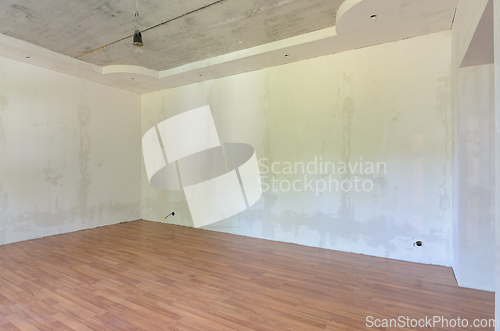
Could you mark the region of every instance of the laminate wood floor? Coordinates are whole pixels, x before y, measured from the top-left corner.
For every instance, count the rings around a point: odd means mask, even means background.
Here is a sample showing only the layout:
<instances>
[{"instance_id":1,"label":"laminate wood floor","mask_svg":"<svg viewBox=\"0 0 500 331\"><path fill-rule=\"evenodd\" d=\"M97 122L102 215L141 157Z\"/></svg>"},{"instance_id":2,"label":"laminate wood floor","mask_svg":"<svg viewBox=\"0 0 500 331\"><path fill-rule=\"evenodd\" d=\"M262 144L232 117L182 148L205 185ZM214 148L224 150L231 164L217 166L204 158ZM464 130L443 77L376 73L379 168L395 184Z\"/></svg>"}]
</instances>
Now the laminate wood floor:
<instances>
[{"instance_id":1,"label":"laminate wood floor","mask_svg":"<svg viewBox=\"0 0 500 331\"><path fill-rule=\"evenodd\" d=\"M414 319L436 316L474 320L494 318L494 293L457 287L451 268L406 262L257 239L142 220L0 246L0 330L184 330L188 331L279 330L368 330L366 317L394 319L404 316ZM458 328L443 328L440 323L434 330L458 330ZM422 330L427 328L412 327L406 329ZM387 328L387 330L401 330L405 328ZM494 328L476 328L481 331ZM460 330L474 330L470 327Z\"/></svg>"}]
</instances>

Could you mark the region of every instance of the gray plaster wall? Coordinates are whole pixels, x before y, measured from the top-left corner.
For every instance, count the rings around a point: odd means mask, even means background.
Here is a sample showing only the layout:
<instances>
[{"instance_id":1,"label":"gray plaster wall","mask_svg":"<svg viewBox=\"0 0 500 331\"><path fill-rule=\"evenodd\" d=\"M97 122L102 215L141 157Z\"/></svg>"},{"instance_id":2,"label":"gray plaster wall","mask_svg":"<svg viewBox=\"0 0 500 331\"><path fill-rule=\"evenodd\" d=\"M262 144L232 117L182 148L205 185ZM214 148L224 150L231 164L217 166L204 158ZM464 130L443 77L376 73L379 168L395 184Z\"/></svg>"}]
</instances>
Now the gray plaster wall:
<instances>
[{"instance_id":1,"label":"gray plaster wall","mask_svg":"<svg viewBox=\"0 0 500 331\"><path fill-rule=\"evenodd\" d=\"M454 105L454 109L456 124L455 136L454 175L454 224L455 230L454 251L456 258L453 266L458 283L462 286L494 291L495 248L495 160L494 153L495 149L494 130L495 118L494 114L493 65L485 65L476 67L457 69L456 78L459 103Z\"/></svg>"},{"instance_id":2,"label":"gray plaster wall","mask_svg":"<svg viewBox=\"0 0 500 331\"><path fill-rule=\"evenodd\" d=\"M263 181L269 185L272 177L280 183L305 180L302 173L283 174L284 162L307 164L315 160L334 163L381 162L386 163L386 170L375 174L337 173L331 178L339 180L353 180L357 177L374 182L373 190L366 192L328 190L320 193L286 190L286 184L281 188L268 190L256 204L240 214L206 227L211 230L411 261L451 266L451 250L452 146L451 31L443 32L322 57L148 94L142 96L142 133L169 117L205 105L210 105L221 142L241 142L254 146L260 163ZM160 221L173 210L177 216L168 218L168 222L189 226L193 225L183 191L161 191L150 187L143 165L141 214L144 219ZM328 174L313 172L306 180L328 180ZM266 173L266 167L280 161L275 173ZM422 248L412 245L417 240L423 240Z\"/></svg>"},{"instance_id":3,"label":"gray plaster wall","mask_svg":"<svg viewBox=\"0 0 500 331\"><path fill-rule=\"evenodd\" d=\"M140 218L140 102L140 95L0 57L0 244L8 243L132 220Z\"/></svg>"},{"instance_id":4,"label":"gray plaster wall","mask_svg":"<svg viewBox=\"0 0 500 331\"><path fill-rule=\"evenodd\" d=\"M453 193L453 255L452 264L459 286L495 291L495 158L495 127L494 68L493 64L459 68L485 9L487 1L465 0L459 2L452 32L452 62L454 141L454 151L453 166L454 170Z\"/></svg>"}]
</instances>

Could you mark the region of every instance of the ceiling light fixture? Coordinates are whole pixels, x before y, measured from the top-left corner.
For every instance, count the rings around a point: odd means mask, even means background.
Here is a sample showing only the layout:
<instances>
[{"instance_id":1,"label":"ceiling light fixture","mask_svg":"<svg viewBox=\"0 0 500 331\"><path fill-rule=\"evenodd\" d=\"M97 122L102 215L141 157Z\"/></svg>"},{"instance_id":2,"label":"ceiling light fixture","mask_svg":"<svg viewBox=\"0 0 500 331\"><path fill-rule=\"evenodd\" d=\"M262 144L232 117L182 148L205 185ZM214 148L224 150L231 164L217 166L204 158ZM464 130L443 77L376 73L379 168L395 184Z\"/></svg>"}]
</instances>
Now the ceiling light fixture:
<instances>
[{"instance_id":1,"label":"ceiling light fixture","mask_svg":"<svg viewBox=\"0 0 500 331\"><path fill-rule=\"evenodd\" d=\"M138 28L137 22L137 18L139 15L139 11L138 4L139 0L136 0L136 11L134 17L135 26L135 30L133 36L133 44L136 48L136 52L140 54L143 53L142 47L143 45L142 35L140 30Z\"/></svg>"},{"instance_id":2,"label":"ceiling light fixture","mask_svg":"<svg viewBox=\"0 0 500 331\"><path fill-rule=\"evenodd\" d=\"M134 31L133 40L133 45L137 47L141 47L143 46L142 37L141 33L139 29L137 29Z\"/></svg>"}]
</instances>

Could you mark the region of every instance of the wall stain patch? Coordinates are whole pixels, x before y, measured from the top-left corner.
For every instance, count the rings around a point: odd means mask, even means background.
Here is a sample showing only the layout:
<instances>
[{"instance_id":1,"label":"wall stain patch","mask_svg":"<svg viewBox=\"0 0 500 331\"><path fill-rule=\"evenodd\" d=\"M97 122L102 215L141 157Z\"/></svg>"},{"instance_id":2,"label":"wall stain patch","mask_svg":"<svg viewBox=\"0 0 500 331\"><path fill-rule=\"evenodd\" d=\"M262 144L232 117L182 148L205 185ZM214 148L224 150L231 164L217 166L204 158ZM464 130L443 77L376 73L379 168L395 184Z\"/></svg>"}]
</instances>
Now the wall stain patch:
<instances>
[{"instance_id":1,"label":"wall stain patch","mask_svg":"<svg viewBox=\"0 0 500 331\"><path fill-rule=\"evenodd\" d=\"M79 126L79 148L78 158L80 170L80 185L77 191L77 194L79 202L80 212L86 216L88 204L88 198L91 180L89 165L91 149L91 138L89 133L89 129L91 117L91 109L84 103L83 96L81 101L77 108L77 114Z\"/></svg>"},{"instance_id":2,"label":"wall stain patch","mask_svg":"<svg viewBox=\"0 0 500 331\"><path fill-rule=\"evenodd\" d=\"M58 185L58 181L62 178L62 174L60 174L56 175L53 169L48 168L44 168L46 169L43 169L45 176L45 180L50 183L56 186Z\"/></svg>"},{"instance_id":3,"label":"wall stain patch","mask_svg":"<svg viewBox=\"0 0 500 331\"><path fill-rule=\"evenodd\" d=\"M5 132L3 117L4 116L3 114L5 110L8 106L9 105L9 101L8 98L2 95L0 95L0 143L5 143L7 142Z\"/></svg>"}]
</instances>

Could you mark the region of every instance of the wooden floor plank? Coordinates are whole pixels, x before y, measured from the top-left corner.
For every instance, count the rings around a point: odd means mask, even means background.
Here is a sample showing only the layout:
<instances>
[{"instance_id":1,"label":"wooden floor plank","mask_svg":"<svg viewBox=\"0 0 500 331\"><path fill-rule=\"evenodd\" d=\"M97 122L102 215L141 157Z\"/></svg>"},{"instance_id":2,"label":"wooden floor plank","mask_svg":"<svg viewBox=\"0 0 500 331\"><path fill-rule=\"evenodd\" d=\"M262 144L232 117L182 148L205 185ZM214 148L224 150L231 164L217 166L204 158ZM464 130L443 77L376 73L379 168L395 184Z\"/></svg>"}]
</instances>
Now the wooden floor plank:
<instances>
[{"instance_id":1,"label":"wooden floor plank","mask_svg":"<svg viewBox=\"0 0 500 331\"><path fill-rule=\"evenodd\" d=\"M168 330L172 331L315 330L366 330L366 317L397 319L401 315L417 319L436 316L474 320L494 318L494 293L457 287L451 268L413 263L283 243L141 220L137 221L0 246L0 330Z\"/></svg>"}]
</instances>

